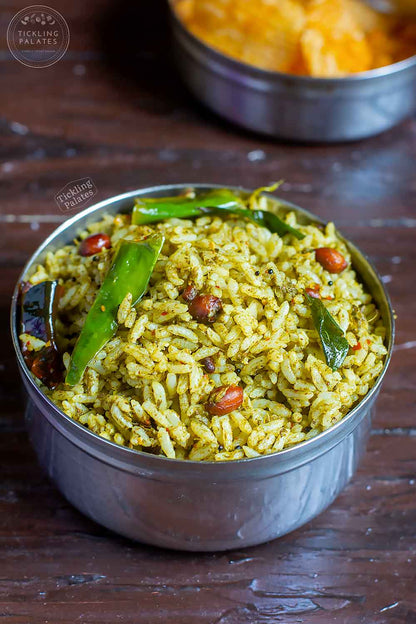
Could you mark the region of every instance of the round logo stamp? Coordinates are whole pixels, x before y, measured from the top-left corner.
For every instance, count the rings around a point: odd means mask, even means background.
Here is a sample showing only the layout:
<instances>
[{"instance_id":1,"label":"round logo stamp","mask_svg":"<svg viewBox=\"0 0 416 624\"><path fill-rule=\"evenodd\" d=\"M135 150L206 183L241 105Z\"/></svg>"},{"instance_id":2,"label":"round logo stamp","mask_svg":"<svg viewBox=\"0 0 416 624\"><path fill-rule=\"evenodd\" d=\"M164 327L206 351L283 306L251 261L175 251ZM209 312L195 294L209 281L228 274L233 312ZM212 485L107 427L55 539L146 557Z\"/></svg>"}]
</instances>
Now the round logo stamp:
<instances>
[{"instance_id":1,"label":"round logo stamp","mask_svg":"<svg viewBox=\"0 0 416 624\"><path fill-rule=\"evenodd\" d=\"M7 31L7 41L10 51L14 58L26 66L34 68L43 68L51 66L63 57L69 45L70 35L68 24L62 15L54 9L43 5L32 5L18 12L10 22Z\"/></svg>"}]
</instances>

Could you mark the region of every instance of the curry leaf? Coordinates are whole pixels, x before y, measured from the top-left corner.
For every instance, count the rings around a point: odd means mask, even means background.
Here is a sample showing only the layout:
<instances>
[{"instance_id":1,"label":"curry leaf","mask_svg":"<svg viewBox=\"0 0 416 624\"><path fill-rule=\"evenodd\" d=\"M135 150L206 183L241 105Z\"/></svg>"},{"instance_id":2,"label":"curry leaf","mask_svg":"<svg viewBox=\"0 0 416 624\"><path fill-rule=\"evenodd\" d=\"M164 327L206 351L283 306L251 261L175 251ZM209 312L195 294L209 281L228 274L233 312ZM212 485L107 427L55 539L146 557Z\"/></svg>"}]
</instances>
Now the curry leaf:
<instances>
[{"instance_id":1,"label":"curry leaf","mask_svg":"<svg viewBox=\"0 0 416 624\"><path fill-rule=\"evenodd\" d=\"M310 307L313 321L316 329L319 335L326 361L333 371L341 367L347 355L349 349L349 345L341 328L336 322L320 299L315 298L306 293L306 299Z\"/></svg>"}]
</instances>

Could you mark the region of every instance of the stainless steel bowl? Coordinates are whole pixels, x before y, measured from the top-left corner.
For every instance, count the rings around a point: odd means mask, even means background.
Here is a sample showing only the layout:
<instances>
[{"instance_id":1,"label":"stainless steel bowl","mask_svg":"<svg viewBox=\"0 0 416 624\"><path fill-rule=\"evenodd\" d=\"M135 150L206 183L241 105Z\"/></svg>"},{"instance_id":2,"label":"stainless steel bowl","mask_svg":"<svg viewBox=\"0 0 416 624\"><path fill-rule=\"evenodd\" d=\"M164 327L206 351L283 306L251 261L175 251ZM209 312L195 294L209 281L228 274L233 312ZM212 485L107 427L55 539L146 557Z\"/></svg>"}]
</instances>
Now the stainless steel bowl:
<instances>
[{"instance_id":1,"label":"stainless steel bowl","mask_svg":"<svg viewBox=\"0 0 416 624\"><path fill-rule=\"evenodd\" d=\"M193 94L211 109L227 119L248 129L283 139L312 142L329 142L357 140L377 134L394 126L416 110L416 56L382 68L335 79L313 78L263 70L236 60L208 46L189 32L176 15L171 1L171 9L175 56L181 76Z\"/></svg>"},{"instance_id":2,"label":"stainless steel bowl","mask_svg":"<svg viewBox=\"0 0 416 624\"><path fill-rule=\"evenodd\" d=\"M349 243L354 265L379 305L387 329L389 353L382 373L368 395L343 420L327 431L310 440L272 455L226 463L200 462L173 460L124 448L101 438L67 416L54 405L37 386L27 368L20 351L17 326L17 286L14 294L11 312L11 328L19 369L29 397L26 419L30 437L41 464L67 499L82 512L97 522L129 538L169 548L197 551L210 551L244 547L264 542L285 534L302 525L325 509L343 489L353 474L364 451L369 432L374 403L390 359L394 336L394 320L388 296L373 266L353 245ZM54 250L73 240L79 230L105 213L130 212L134 197L173 195L192 185L170 185L142 189L111 198L87 209L61 225L39 248L26 265L18 282L26 278L49 250ZM286 203L280 210L296 210L302 222L319 221L312 214ZM215 188L215 185L196 185L199 189Z\"/></svg>"}]
</instances>

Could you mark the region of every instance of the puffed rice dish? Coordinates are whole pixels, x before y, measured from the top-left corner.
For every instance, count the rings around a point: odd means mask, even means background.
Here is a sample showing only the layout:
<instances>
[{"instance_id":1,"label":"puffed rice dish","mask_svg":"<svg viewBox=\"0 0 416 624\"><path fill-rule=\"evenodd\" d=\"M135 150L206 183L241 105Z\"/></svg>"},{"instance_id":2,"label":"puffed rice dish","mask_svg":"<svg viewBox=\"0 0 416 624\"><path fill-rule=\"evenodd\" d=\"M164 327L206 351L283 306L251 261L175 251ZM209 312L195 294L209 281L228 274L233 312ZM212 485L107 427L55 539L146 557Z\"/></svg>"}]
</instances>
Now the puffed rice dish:
<instances>
[{"instance_id":1,"label":"puffed rice dish","mask_svg":"<svg viewBox=\"0 0 416 624\"><path fill-rule=\"evenodd\" d=\"M157 232L165 238L143 298L134 306L129 292L117 308L117 331L89 363L80 381L71 387L62 380L54 389L43 389L52 401L67 415L101 437L131 449L180 460L211 461L239 460L275 453L309 439L336 424L369 392L383 368L386 355L385 332L380 312L353 269L347 245L332 224L299 224L294 209L280 218L303 234L300 240L289 233L279 234L235 214L203 214L196 218L174 218L133 226L130 214L106 215L83 231L74 242L48 254L28 280L31 285L54 279L62 286L56 325L57 340L65 369L69 367L71 355L87 315L110 268L121 240L143 240ZM348 342L346 355L337 369L327 363L309 302L313 300L322 303ZM189 290L221 303L208 321L193 311ZM81 242L98 233L105 234L112 243L94 255L81 255L78 248ZM318 260L318 250L334 250L345 262L340 272ZM257 208L278 212L279 204L269 196L258 195Z\"/></svg>"}]
</instances>

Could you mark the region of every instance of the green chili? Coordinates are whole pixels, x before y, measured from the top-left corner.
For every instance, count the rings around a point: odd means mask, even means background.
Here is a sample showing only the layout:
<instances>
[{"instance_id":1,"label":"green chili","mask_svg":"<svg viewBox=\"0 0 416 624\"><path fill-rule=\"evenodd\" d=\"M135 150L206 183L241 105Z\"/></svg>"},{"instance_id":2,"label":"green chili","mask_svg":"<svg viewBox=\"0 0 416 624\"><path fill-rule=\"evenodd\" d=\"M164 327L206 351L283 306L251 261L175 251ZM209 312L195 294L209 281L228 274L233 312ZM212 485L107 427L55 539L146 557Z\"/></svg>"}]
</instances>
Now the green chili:
<instances>
[{"instance_id":1,"label":"green chili","mask_svg":"<svg viewBox=\"0 0 416 624\"><path fill-rule=\"evenodd\" d=\"M79 337L73 351L66 379L67 384L73 386L80 381L87 366L92 359L112 337L118 329L117 316L119 306L128 293L132 293L132 305L137 304L145 292L150 278L164 242L164 237L160 234L154 234L142 241L126 240L121 240L112 264L91 308L88 313Z\"/></svg>"},{"instance_id":2,"label":"green chili","mask_svg":"<svg viewBox=\"0 0 416 624\"><path fill-rule=\"evenodd\" d=\"M191 218L209 214L233 214L247 219L268 229L273 233L277 233L281 236L289 233L299 239L304 239L304 234L287 224L272 212L247 208L247 202L252 206L259 195L257 191L247 197L247 201L237 195L229 189L219 189L200 194L196 197L181 196L161 198L137 198L132 215L132 224L140 225L172 218Z\"/></svg>"},{"instance_id":3,"label":"green chili","mask_svg":"<svg viewBox=\"0 0 416 624\"><path fill-rule=\"evenodd\" d=\"M273 233L277 233L281 236L288 234L295 236L299 240L301 240L306 236L298 230L292 227L278 217L273 212L258 210L253 211L247 210L250 214L245 215L250 219L268 229Z\"/></svg>"},{"instance_id":4,"label":"green chili","mask_svg":"<svg viewBox=\"0 0 416 624\"><path fill-rule=\"evenodd\" d=\"M323 350L328 366L335 370L341 367L347 355L349 349L349 345L344 335L343 331L336 322L320 299L315 298L306 293L306 299L310 307L314 324L319 335Z\"/></svg>"},{"instance_id":5,"label":"green chili","mask_svg":"<svg viewBox=\"0 0 416 624\"><path fill-rule=\"evenodd\" d=\"M201 216L204 208L220 208L231 211L240 208L244 208L244 202L231 191L227 189L218 189L201 194L196 197L192 197L181 195L173 197L155 198L136 198L136 202L132 214L132 223L136 225L140 225L172 218L189 218Z\"/></svg>"}]
</instances>

